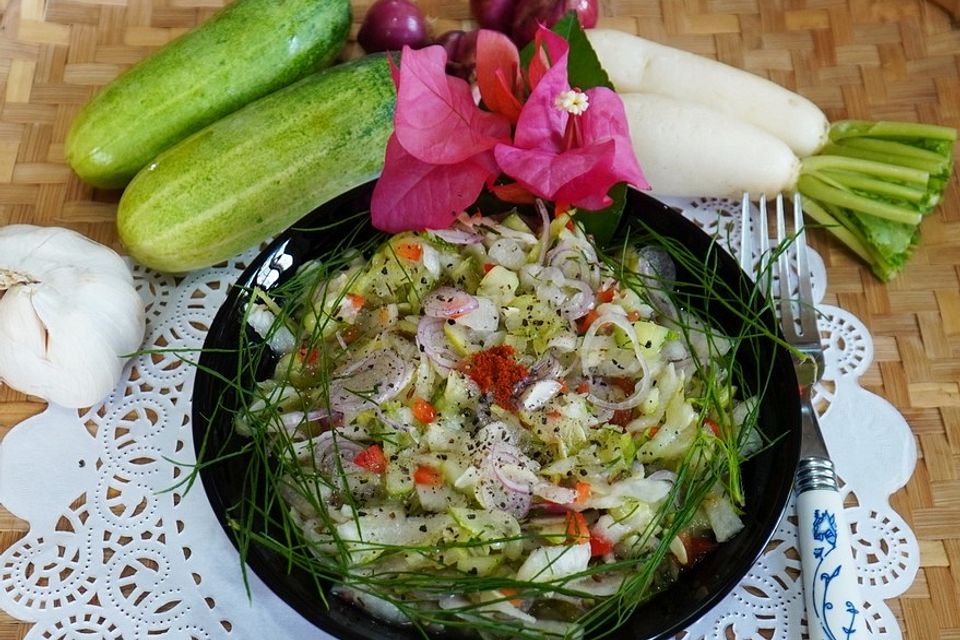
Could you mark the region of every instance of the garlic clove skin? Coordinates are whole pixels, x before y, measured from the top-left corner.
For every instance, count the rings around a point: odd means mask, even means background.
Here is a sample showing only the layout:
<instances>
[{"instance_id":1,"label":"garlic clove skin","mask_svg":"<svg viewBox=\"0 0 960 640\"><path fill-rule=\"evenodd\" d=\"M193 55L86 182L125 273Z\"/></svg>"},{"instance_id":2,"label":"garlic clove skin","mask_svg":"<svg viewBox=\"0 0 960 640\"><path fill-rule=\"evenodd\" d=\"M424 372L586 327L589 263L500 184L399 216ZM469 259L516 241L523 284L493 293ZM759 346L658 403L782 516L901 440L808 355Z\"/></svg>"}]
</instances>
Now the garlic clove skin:
<instances>
[{"instance_id":1,"label":"garlic clove skin","mask_svg":"<svg viewBox=\"0 0 960 640\"><path fill-rule=\"evenodd\" d=\"M91 406L108 395L120 380L127 357L141 346L145 329L144 303L135 288L131 273L123 259L112 250L68 229L27 225L0 226L0 381L22 392L40 397L64 407L77 408Z\"/></svg>"}]
</instances>

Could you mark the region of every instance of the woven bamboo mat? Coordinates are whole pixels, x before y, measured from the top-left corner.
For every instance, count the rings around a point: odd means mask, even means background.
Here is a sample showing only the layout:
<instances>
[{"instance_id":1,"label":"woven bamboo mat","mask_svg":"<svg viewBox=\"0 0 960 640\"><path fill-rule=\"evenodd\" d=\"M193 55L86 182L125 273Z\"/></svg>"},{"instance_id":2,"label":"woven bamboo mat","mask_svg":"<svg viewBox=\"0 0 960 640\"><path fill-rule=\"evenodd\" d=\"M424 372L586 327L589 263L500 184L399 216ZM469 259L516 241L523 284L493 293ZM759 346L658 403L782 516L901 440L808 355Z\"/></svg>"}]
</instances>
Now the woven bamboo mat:
<instances>
[{"instance_id":1,"label":"woven bamboo mat","mask_svg":"<svg viewBox=\"0 0 960 640\"><path fill-rule=\"evenodd\" d=\"M950 12L960 13L959 1L883 0L602 0L602 25L632 32L738 66L797 90L823 107L830 119L853 118L916 120L960 127L960 28ZM865 322L875 340L877 358L861 382L870 390L889 399L906 417L916 436L922 458L909 485L892 498L896 508L908 520L921 540L922 568L913 587L893 604L907 639L960 638L960 197L955 178L944 203L924 224L924 240L906 273L890 284L880 284L840 246L816 232L813 239L829 268L828 302L849 310ZM96 190L80 183L63 162L63 140L72 117L95 90L132 63L210 15L224 0L0 0L0 224L25 223L68 226L122 251L113 228L117 193ZM469 25L467 0L419 0L436 33ZM0 388L0 437L19 421L42 410L42 403ZM24 532L25 525L0 508L0 550ZM0 613L0 640L22 639L30 628ZM373 0L354 2L358 19ZM344 55L356 55L356 45L350 45Z\"/></svg>"}]
</instances>

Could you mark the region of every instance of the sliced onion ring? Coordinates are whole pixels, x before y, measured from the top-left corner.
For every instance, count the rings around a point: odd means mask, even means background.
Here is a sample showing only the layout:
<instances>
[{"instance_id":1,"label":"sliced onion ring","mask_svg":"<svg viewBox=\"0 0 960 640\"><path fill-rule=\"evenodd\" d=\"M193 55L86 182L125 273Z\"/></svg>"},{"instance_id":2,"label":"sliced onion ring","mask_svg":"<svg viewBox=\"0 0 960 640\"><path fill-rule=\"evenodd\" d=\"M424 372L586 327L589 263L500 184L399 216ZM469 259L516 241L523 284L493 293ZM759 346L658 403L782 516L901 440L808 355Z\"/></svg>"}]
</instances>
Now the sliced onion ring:
<instances>
[{"instance_id":1,"label":"sliced onion ring","mask_svg":"<svg viewBox=\"0 0 960 640\"><path fill-rule=\"evenodd\" d=\"M328 430L309 440L293 445L299 457L313 457L315 467L319 472L330 475L336 472L338 468L334 456L339 455L343 464L352 464L357 454L363 450L363 446L341 436L337 438L333 431Z\"/></svg>"},{"instance_id":2,"label":"sliced onion ring","mask_svg":"<svg viewBox=\"0 0 960 640\"><path fill-rule=\"evenodd\" d=\"M646 360L641 351L636 332L632 324L625 316L614 313L604 313L595 319L590 326L584 336L581 348L585 353L590 343L602 326L613 325L622 330L631 342L637 359L642 369L642 376L636 383L634 391L630 396L620 402L612 402L588 393L587 397L590 402L601 407L614 410L624 410L633 408L640 404L649 391L650 383L649 369ZM590 376L587 367L582 365L582 371L585 376Z\"/></svg>"},{"instance_id":3,"label":"sliced onion ring","mask_svg":"<svg viewBox=\"0 0 960 640\"><path fill-rule=\"evenodd\" d=\"M455 319L477 309L479 305L477 298L470 294L454 287L445 286L435 289L423 298L423 307L425 315L434 318Z\"/></svg>"},{"instance_id":4,"label":"sliced onion ring","mask_svg":"<svg viewBox=\"0 0 960 640\"><path fill-rule=\"evenodd\" d=\"M562 304L560 308L565 317L572 320L582 317L588 313L595 305L595 298L593 290L588 283L578 279L566 279L564 285L578 290Z\"/></svg>"},{"instance_id":5,"label":"sliced onion ring","mask_svg":"<svg viewBox=\"0 0 960 640\"><path fill-rule=\"evenodd\" d=\"M505 471L505 465L513 466L519 469L524 468L520 458L511 452L505 446L495 446L488 455L484 463L484 467L489 466L494 477L510 491L518 493L530 493L530 484L518 480Z\"/></svg>"},{"instance_id":6,"label":"sliced onion ring","mask_svg":"<svg viewBox=\"0 0 960 640\"><path fill-rule=\"evenodd\" d=\"M443 330L444 319L424 316L419 320L416 336L416 342L421 351L439 366L449 370L456 367L458 363L452 353L452 349L446 343L446 337Z\"/></svg>"},{"instance_id":7,"label":"sliced onion ring","mask_svg":"<svg viewBox=\"0 0 960 640\"><path fill-rule=\"evenodd\" d=\"M346 414L352 414L390 400L410 383L414 374L413 366L391 349L381 349L369 353L360 359L334 371L334 379L330 384L329 395L330 409ZM367 389L375 389L374 393L366 393Z\"/></svg>"}]
</instances>

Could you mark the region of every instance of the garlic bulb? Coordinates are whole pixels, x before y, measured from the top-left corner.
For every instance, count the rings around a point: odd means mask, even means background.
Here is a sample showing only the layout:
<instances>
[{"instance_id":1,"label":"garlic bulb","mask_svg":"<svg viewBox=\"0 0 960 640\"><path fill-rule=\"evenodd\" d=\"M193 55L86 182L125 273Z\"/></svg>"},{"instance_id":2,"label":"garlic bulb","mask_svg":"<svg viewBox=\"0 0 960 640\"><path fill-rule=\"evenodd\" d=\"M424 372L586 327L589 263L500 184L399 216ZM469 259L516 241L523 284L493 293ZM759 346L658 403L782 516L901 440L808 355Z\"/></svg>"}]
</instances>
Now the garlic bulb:
<instances>
[{"instance_id":1,"label":"garlic bulb","mask_svg":"<svg viewBox=\"0 0 960 640\"><path fill-rule=\"evenodd\" d=\"M124 260L112 250L68 229L27 225L0 226L0 381L18 390L69 408L87 407L103 399L118 384L127 356L140 347L145 329L144 304L133 284L132 276Z\"/></svg>"}]
</instances>

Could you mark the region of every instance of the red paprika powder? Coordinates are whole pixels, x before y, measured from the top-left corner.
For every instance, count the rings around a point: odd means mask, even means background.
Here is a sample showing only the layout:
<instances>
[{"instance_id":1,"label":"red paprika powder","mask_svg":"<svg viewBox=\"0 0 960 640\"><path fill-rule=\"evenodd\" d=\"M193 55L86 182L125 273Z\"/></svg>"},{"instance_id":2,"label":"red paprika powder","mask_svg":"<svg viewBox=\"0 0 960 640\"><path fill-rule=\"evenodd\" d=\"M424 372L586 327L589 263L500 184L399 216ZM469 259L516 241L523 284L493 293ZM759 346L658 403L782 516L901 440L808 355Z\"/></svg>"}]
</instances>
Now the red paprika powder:
<instances>
[{"instance_id":1,"label":"red paprika powder","mask_svg":"<svg viewBox=\"0 0 960 640\"><path fill-rule=\"evenodd\" d=\"M527 368L516 361L515 356L515 350L510 345L499 345L479 352L473 355L464 367L465 372L479 387L483 393L491 393L496 403L502 407L511 410L515 409L512 398L513 391L517 383L526 378L529 372Z\"/></svg>"}]
</instances>

